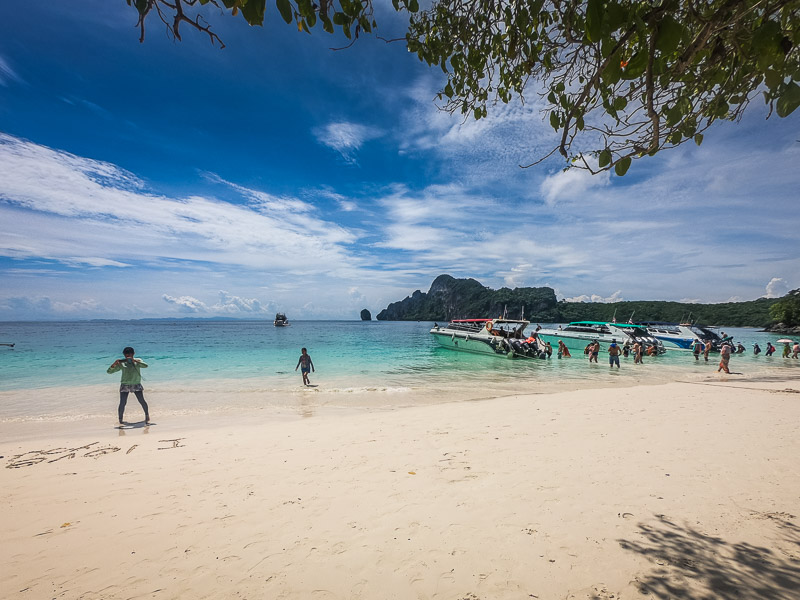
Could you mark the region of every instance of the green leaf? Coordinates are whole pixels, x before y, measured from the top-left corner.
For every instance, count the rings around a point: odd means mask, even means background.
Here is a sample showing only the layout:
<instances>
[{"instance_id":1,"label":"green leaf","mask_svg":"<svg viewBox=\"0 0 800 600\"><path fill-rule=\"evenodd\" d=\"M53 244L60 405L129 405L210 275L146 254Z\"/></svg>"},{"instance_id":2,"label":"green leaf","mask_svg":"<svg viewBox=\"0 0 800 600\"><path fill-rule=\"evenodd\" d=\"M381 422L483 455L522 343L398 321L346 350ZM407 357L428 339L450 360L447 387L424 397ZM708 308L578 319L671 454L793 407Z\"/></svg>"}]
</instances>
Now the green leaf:
<instances>
[{"instance_id":1,"label":"green leaf","mask_svg":"<svg viewBox=\"0 0 800 600\"><path fill-rule=\"evenodd\" d=\"M550 118L549 118L551 126L557 131L560 127L560 121L558 115L556 111L551 111L550 114Z\"/></svg>"},{"instance_id":2,"label":"green leaf","mask_svg":"<svg viewBox=\"0 0 800 600\"><path fill-rule=\"evenodd\" d=\"M586 34L589 41L593 43L600 41L602 29L603 5L602 0L589 0L586 9Z\"/></svg>"},{"instance_id":3,"label":"green leaf","mask_svg":"<svg viewBox=\"0 0 800 600\"><path fill-rule=\"evenodd\" d=\"M311 0L296 0L298 11L300 15L307 18L310 15L314 13L314 8L312 4Z\"/></svg>"},{"instance_id":4,"label":"green leaf","mask_svg":"<svg viewBox=\"0 0 800 600\"><path fill-rule=\"evenodd\" d=\"M282 17L287 24L291 23L293 18L293 13L291 5L289 0L276 0L276 4L279 11Z\"/></svg>"},{"instance_id":5,"label":"green leaf","mask_svg":"<svg viewBox=\"0 0 800 600\"><path fill-rule=\"evenodd\" d=\"M694 140L697 146L700 146L702 143L704 137L703 134L697 134L694 136Z\"/></svg>"},{"instance_id":6,"label":"green leaf","mask_svg":"<svg viewBox=\"0 0 800 600\"><path fill-rule=\"evenodd\" d=\"M250 0L241 7L242 14L249 25L263 25L265 13L265 8L266 0Z\"/></svg>"},{"instance_id":7,"label":"green leaf","mask_svg":"<svg viewBox=\"0 0 800 600\"><path fill-rule=\"evenodd\" d=\"M630 166L632 161L631 157L625 157L620 160L616 163L614 168L615 172L618 176L624 176L628 170Z\"/></svg>"},{"instance_id":8,"label":"green leaf","mask_svg":"<svg viewBox=\"0 0 800 600\"><path fill-rule=\"evenodd\" d=\"M409 12L414 13L418 12L419 8L419 5L418 0L411 0L408 4L408 8Z\"/></svg>"},{"instance_id":9,"label":"green leaf","mask_svg":"<svg viewBox=\"0 0 800 600\"><path fill-rule=\"evenodd\" d=\"M793 82L791 82L778 100L776 106L776 111L779 117L783 118L787 116L800 106L800 86Z\"/></svg>"},{"instance_id":10,"label":"green leaf","mask_svg":"<svg viewBox=\"0 0 800 600\"><path fill-rule=\"evenodd\" d=\"M599 168L603 168L609 165L611 161L612 157L610 150L606 149L599 154Z\"/></svg>"},{"instance_id":11,"label":"green leaf","mask_svg":"<svg viewBox=\"0 0 800 600\"><path fill-rule=\"evenodd\" d=\"M627 20L627 11L617 2L611 1L605 8L605 16L604 23L609 33L612 33L624 25Z\"/></svg>"},{"instance_id":12,"label":"green leaf","mask_svg":"<svg viewBox=\"0 0 800 600\"><path fill-rule=\"evenodd\" d=\"M683 26L670 16L667 16L659 22L656 44L656 48L663 54L670 54L678 48L684 31Z\"/></svg>"},{"instance_id":13,"label":"green leaf","mask_svg":"<svg viewBox=\"0 0 800 600\"><path fill-rule=\"evenodd\" d=\"M622 79L629 80L636 79L643 74L647 65L648 53L643 50L638 52L633 56L625 67L622 73Z\"/></svg>"},{"instance_id":14,"label":"green leaf","mask_svg":"<svg viewBox=\"0 0 800 600\"><path fill-rule=\"evenodd\" d=\"M602 74L603 81L606 85L613 86L619 81L622 75L622 69L618 53L614 54L610 59L608 64Z\"/></svg>"},{"instance_id":15,"label":"green leaf","mask_svg":"<svg viewBox=\"0 0 800 600\"><path fill-rule=\"evenodd\" d=\"M765 78L765 82L768 88L773 91L783 82L783 76L775 71L770 69L764 73Z\"/></svg>"}]
</instances>

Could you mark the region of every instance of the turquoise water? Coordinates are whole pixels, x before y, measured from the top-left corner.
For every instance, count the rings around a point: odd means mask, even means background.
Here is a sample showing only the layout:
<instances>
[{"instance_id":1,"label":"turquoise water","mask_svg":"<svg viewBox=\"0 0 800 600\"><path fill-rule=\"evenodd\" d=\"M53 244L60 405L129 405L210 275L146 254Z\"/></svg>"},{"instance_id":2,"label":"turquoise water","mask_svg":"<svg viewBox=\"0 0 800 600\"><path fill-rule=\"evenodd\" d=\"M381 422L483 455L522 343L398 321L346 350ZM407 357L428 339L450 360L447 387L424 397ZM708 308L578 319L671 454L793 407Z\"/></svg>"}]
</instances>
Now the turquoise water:
<instances>
[{"instance_id":1,"label":"turquoise water","mask_svg":"<svg viewBox=\"0 0 800 600\"><path fill-rule=\"evenodd\" d=\"M624 358L621 371L610 372L606 364L591 365L581 356L560 360L517 360L464 353L438 347L429 332L432 322L294 321L289 328L275 328L267 321L174 321L56 322L0 323L0 342L15 342L15 348L0 348L0 419L69 414L77 400L67 390L84 386L102 386L112 400L120 377L104 372L127 344L136 348L136 355L151 365L143 372L146 391L176 398L194 391L213 390L214 404L235 405L237 392L251 392L245 401L251 405L282 403L292 406L302 389L300 375L294 371L301 347L306 346L318 372L311 375L316 403L348 406L429 403L433 394L449 400L469 399L520 392L533 393L569 388L655 383L715 376L717 360L713 354L709 363L696 363L690 353L671 351L662 357L646 358L644 365L636 366ZM752 357L752 343L757 342L765 349L767 340L775 341L780 337L750 329L725 329L747 347L747 354L733 357L732 369L747 376L799 376L800 362L780 358L780 349L773 358ZM211 399L173 401L186 410L212 410ZM32 390L51 391L17 401L14 393Z\"/></svg>"}]
</instances>

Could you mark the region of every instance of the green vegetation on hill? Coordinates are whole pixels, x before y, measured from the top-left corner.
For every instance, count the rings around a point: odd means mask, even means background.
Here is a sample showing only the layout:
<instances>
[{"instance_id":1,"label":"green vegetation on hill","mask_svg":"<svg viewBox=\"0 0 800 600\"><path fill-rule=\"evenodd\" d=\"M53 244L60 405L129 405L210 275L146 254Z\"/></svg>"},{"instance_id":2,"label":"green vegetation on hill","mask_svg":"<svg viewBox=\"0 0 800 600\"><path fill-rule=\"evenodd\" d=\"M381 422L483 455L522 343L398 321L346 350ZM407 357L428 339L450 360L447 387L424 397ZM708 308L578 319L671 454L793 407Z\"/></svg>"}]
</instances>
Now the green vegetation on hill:
<instances>
[{"instance_id":1,"label":"green vegetation on hill","mask_svg":"<svg viewBox=\"0 0 800 600\"><path fill-rule=\"evenodd\" d=\"M621 322L626 321L632 316L634 321L653 321L684 322L688 320L704 324L715 325L764 327L771 322L769 309L776 299L762 298L754 301L711 304L686 303L662 301L627 301L612 303L581 303L559 302L560 321L568 322L578 320L611 320L616 312L616 319Z\"/></svg>"},{"instance_id":2,"label":"green vegetation on hill","mask_svg":"<svg viewBox=\"0 0 800 600\"><path fill-rule=\"evenodd\" d=\"M751 301L713 304L686 303L659 301L628 301L613 303L582 303L557 301L554 290L548 287L504 288L493 290L472 279L456 279L448 275L441 275L435 279L427 293L418 290L403 300L391 304L377 315L377 320L411 320L444 321L452 319L493 317L502 314L505 308L509 317L518 318L524 310L525 319L536 322L566 322L580 320L609 321L616 315L617 321L624 321L632 316L635 321L692 321L715 325L765 327L778 318L777 314L770 315L770 306L782 304L792 293L797 304L796 312L788 309L780 314L800 316L800 293L796 290L782 300L763 298Z\"/></svg>"},{"instance_id":3,"label":"green vegetation on hill","mask_svg":"<svg viewBox=\"0 0 800 600\"><path fill-rule=\"evenodd\" d=\"M769 311L775 322L783 325L784 328L800 326L800 288L788 292L790 293L772 304Z\"/></svg>"}]
</instances>

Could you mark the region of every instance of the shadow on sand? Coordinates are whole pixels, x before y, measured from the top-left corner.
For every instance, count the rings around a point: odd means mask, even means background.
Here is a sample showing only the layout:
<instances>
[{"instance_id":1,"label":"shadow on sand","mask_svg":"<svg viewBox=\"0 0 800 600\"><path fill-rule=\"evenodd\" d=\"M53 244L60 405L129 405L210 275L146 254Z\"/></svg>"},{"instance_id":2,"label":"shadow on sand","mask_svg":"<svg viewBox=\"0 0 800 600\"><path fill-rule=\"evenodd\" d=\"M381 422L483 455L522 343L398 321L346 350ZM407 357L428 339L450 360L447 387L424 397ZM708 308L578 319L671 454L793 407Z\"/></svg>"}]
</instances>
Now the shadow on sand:
<instances>
[{"instance_id":1,"label":"shadow on sand","mask_svg":"<svg viewBox=\"0 0 800 600\"><path fill-rule=\"evenodd\" d=\"M126 430L138 429L145 428L156 425L154 422L146 423L143 421L134 423L128 422L123 422L123 424L115 426L115 429Z\"/></svg>"},{"instance_id":2,"label":"shadow on sand","mask_svg":"<svg viewBox=\"0 0 800 600\"><path fill-rule=\"evenodd\" d=\"M772 549L744 543L730 543L718 537L707 535L687 525L677 525L661 515L654 524L640 524L636 540L619 539L620 547L646 557L653 565L651 572L639 575L634 583L643 597L662 599L712 600L723 599L750 600L797 600L800 596L800 528L791 521L795 516L784 513L758 513L753 516L777 528L776 541Z\"/></svg>"}]
</instances>

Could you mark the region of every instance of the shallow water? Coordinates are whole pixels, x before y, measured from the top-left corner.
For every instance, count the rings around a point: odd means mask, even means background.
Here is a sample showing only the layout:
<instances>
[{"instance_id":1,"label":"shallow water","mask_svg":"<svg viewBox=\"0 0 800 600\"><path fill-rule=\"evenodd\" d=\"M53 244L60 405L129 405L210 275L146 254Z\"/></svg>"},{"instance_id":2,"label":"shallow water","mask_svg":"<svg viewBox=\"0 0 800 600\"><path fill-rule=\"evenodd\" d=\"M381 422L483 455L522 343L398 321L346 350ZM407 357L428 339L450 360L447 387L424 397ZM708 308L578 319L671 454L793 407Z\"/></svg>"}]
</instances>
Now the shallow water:
<instances>
[{"instance_id":1,"label":"shallow water","mask_svg":"<svg viewBox=\"0 0 800 600\"><path fill-rule=\"evenodd\" d=\"M39 419L70 419L107 413L116 401L119 374L109 375L104 372L127 344L135 347L137 355L151 366L143 371L147 400L161 414L201 413L227 409L251 410L271 405L297 409L316 406L383 407L476 399L518 393L542 393L565 389L618 386L688 380L701 380L716 376L718 358L696 362L690 352L672 351L637 366L623 357L621 370L610 371L604 354L598 364L589 364L582 355L570 359L526 360L463 353L439 347L428 332L432 322L295 321L288 328L275 328L267 321L168 321L62 322L0 323L0 342L15 342L15 348L0 347L0 421ZM730 368L746 377L800 376L800 361L780 358L780 349L772 358L751 355L754 341L766 348L766 341L781 337L751 329L725 329L748 348L746 354L733 357ZM312 388L304 388L295 367L302 347L307 347L317 371L311 374ZM128 410L140 411L137 402L131 397Z\"/></svg>"}]
</instances>

